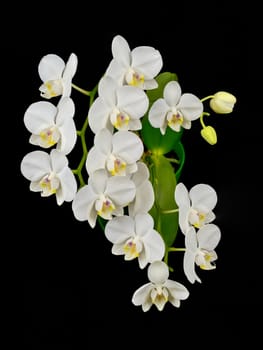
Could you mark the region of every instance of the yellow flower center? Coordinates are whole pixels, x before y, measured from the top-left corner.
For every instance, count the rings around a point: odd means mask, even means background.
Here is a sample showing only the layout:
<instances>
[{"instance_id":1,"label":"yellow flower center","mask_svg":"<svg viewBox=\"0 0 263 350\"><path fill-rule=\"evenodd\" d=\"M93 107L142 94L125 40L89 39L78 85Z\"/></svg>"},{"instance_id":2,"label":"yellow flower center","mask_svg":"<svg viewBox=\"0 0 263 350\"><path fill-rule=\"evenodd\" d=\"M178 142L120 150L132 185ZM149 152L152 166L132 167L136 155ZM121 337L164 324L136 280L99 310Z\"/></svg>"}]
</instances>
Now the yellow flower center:
<instances>
[{"instance_id":1,"label":"yellow flower center","mask_svg":"<svg viewBox=\"0 0 263 350\"><path fill-rule=\"evenodd\" d=\"M102 196L101 198L96 201L95 206L98 215L107 220L111 219L112 217L112 213L116 208L112 201L109 199Z\"/></svg>"},{"instance_id":2,"label":"yellow flower center","mask_svg":"<svg viewBox=\"0 0 263 350\"><path fill-rule=\"evenodd\" d=\"M41 92L41 96L48 99L54 97L61 95L62 95L63 90L63 86L61 78L56 80L50 80L41 85L39 89Z\"/></svg>"},{"instance_id":3,"label":"yellow flower center","mask_svg":"<svg viewBox=\"0 0 263 350\"><path fill-rule=\"evenodd\" d=\"M48 128L46 129L41 132L40 133L40 145L45 148L50 147L57 143L60 138L60 133L56 126L52 126L54 127Z\"/></svg>"},{"instance_id":4,"label":"yellow flower center","mask_svg":"<svg viewBox=\"0 0 263 350\"><path fill-rule=\"evenodd\" d=\"M192 208L191 209L189 215L189 221L195 228L199 228L203 226L205 224L206 214L198 211Z\"/></svg>"},{"instance_id":5,"label":"yellow flower center","mask_svg":"<svg viewBox=\"0 0 263 350\"><path fill-rule=\"evenodd\" d=\"M179 111L173 112L175 111L170 111L169 113L168 111L167 118L168 126L174 130L176 131L180 131L180 128L183 123L184 119L182 115Z\"/></svg>"},{"instance_id":6,"label":"yellow flower center","mask_svg":"<svg viewBox=\"0 0 263 350\"><path fill-rule=\"evenodd\" d=\"M193 224L196 228L199 228L203 226L204 224L205 219L206 215L202 213L198 213L197 216L198 214L198 218L199 220Z\"/></svg>"},{"instance_id":7,"label":"yellow flower center","mask_svg":"<svg viewBox=\"0 0 263 350\"><path fill-rule=\"evenodd\" d=\"M123 250L125 254L125 259L127 260L131 260L138 257L139 255L139 251L138 253L136 242L134 240L130 240L124 245Z\"/></svg>"},{"instance_id":8,"label":"yellow flower center","mask_svg":"<svg viewBox=\"0 0 263 350\"><path fill-rule=\"evenodd\" d=\"M144 75L139 73L139 72L134 71L134 69L130 68L125 77L127 84L131 86L139 87L143 87L143 86L145 79Z\"/></svg>"},{"instance_id":9,"label":"yellow flower center","mask_svg":"<svg viewBox=\"0 0 263 350\"><path fill-rule=\"evenodd\" d=\"M208 251L204 249L200 249L200 250L196 257L196 261L200 268L204 270L209 270L214 269L217 267L213 263L216 259L216 255L214 251Z\"/></svg>"},{"instance_id":10,"label":"yellow flower center","mask_svg":"<svg viewBox=\"0 0 263 350\"><path fill-rule=\"evenodd\" d=\"M120 129L122 129L127 128L127 127L129 123L130 118L127 114L123 113L120 112L116 117L116 120L114 124L114 127L119 130Z\"/></svg>"},{"instance_id":11,"label":"yellow flower center","mask_svg":"<svg viewBox=\"0 0 263 350\"><path fill-rule=\"evenodd\" d=\"M56 193L60 183L57 177L54 176L56 175L52 173L48 175L47 175L41 179L41 180L39 183L40 187L42 190L42 196L49 196Z\"/></svg>"},{"instance_id":12,"label":"yellow flower center","mask_svg":"<svg viewBox=\"0 0 263 350\"><path fill-rule=\"evenodd\" d=\"M121 176L125 176L126 174L126 166L127 166L126 162L121 160L120 158L116 158L115 156L111 155L108 160L107 163L107 167L111 175L115 176L116 175Z\"/></svg>"},{"instance_id":13,"label":"yellow flower center","mask_svg":"<svg viewBox=\"0 0 263 350\"><path fill-rule=\"evenodd\" d=\"M152 289L150 297L153 304L161 311L168 300L168 292L166 288L159 285L156 285L155 288Z\"/></svg>"}]
</instances>

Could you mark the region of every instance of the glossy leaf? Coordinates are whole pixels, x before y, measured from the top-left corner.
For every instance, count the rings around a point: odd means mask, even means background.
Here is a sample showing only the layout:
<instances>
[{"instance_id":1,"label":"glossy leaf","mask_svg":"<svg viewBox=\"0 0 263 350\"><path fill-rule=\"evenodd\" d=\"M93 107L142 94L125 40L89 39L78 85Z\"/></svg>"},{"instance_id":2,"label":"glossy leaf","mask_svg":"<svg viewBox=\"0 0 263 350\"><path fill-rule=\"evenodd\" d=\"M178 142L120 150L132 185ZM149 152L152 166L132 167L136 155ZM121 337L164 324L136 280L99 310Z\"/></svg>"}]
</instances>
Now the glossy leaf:
<instances>
[{"instance_id":1,"label":"glossy leaf","mask_svg":"<svg viewBox=\"0 0 263 350\"><path fill-rule=\"evenodd\" d=\"M153 185L155 197L155 202L153 207L150 212L154 219L155 223L155 228L162 236L165 242L168 247L172 245L176 237L177 232L178 228L178 212L166 213L164 212L178 209L174 199L174 194L176 183L176 179L173 166L170 163L163 155L152 155L151 159L152 161L150 168L150 178Z\"/></svg>"},{"instance_id":2,"label":"glossy leaf","mask_svg":"<svg viewBox=\"0 0 263 350\"><path fill-rule=\"evenodd\" d=\"M180 179L181 174L185 161L185 152L183 144L180 142L176 142L173 149L174 150L178 158L177 159L179 160L179 164L178 168L175 173L177 184L179 181L179 177Z\"/></svg>"}]
</instances>

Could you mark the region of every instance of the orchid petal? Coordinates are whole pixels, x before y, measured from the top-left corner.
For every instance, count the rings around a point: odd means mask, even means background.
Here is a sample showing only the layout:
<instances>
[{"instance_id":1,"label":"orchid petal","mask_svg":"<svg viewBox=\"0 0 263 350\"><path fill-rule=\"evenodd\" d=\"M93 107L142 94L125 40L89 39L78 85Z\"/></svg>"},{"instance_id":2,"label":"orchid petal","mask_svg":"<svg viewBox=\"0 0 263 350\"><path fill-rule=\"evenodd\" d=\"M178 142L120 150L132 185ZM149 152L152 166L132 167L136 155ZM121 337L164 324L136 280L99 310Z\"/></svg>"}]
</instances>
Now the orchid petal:
<instances>
[{"instance_id":1,"label":"orchid petal","mask_svg":"<svg viewBox=\"0 0 263 350\"><path fill-rule=\"evenodd\" d=\"M113 148L112 153L119 156L120 157L125 160L127 164L133 163L140 159L143 153L144 149L143 144L141 140L135 133L128 131L117 131L113 136L112 140Z\"/></svg>"},{"instance_id":2,"label":"orchid petal","mask_svg":"<svg viewBox=\"0 0 263 350\"><path fill-rule=\"evenodd\" d=\"M161 58L160 52L152 47L146 46L140 46L135 48L134 48L131 53L132 57L132 67L137 71L143 74L144 75L146 80L154 78L160 71L163 65L162 56Z\"/></svg>"},{"instance_id":3,"label":"orchid petal","mask_svg":"<svg viewBox=\"0 0 263 350\"><path fill-rule=\"evenodd\" d=\"M66 202L69 202L73 200L77 192L77 183L74 175L71 170L67 166L59 175L61 190L62 190L63 198Z\"/></svg>"},{"instance_id":4,"label":"orchid petal","mask_svg":"<svg viewBox=\"0 0 263 350\"><path fill-rule=\"evenodd\" d=\"M72 207L73 213L76 219L80 221L83 221L88 220L91 227L95 227L96 220L97 216L97 214L94 208L94 204L96 199L97 199L97 194L93 191L92 187L88 185L85 185L79 189L75 196L75 197L72 202Z\"/></svg>"},{"instance_id":5,"label":"orchid petal","mask_svg":"<svg viewBox=\"0 0 263 350\"><path fill-rule=\"evenodd\" d=\"M129 179L125 177L113 176L115 177L110 177L108 181L106 191L105 191L113 201L113 202L119 206L125 206L127 205L134 199L135 195L135 191L136 191L134 183Z\"/></svg>"},{"instance_id":6,"label":"orchid petal","mask_svg":"<svg viewBox=\"0 0 263 350\"><path fill-rule=\"evenodd\" d=\"M137 188L138 187L146 181L144 180L148 180L150 175L149 170L146 164L142 162L138 161L140 162L137 163L138 169L136 173L132 175L132 180L135 184Z\"/></svg>"},{"instance_id":7,"label":"orchid petal","mask_svg":"<svg viewBox=\"0 0 263 350\"><path fill-rule=\"evenodd\" d=\"M190 201L188 191L186 187L183 183L179 183L176 185L175 192L175 202L176 202L178 207L181 207L179 206L184 205L190 208Z\"/></svg>"},{"instance_id":8,"label":"orchid petal","mask_svg":"<svg viewBox=\"0 0 263 350\"><path fill-rule=\"evenodd\" d=\"M112 110L112 108L105 104L104 100L100 97L97 97L91 106L88 113L89 125L92 131L92 132L96 134L100 129L106 128L110 130L111 132L113 131L113 127L109 120L109 117Z\"/></svg>"},{"instance_id":9,"label":"orchid petal","mask_svg":"<svg viewBox=\"0 0 263 350\"><path fill-rule=\"evenodd\" d=\"M197 275L195 271L195 255L194 253L190 251L186 251L184 255L183 264L183 265L184 272L189 282L193 283L196 281L201 282L200 278Z\"/></svg>"},{"instance_id":10,"label":"orchid petal","mask_svg":"<svg viewBox=\"0 0 263 350\"><path fill-rule=\"evenodd\" d=\"M112 41L112 52L113 58L115 58L120 65L124 67L128 67L130 65L131 57L130 48L127 41L122 37L122 36L118 35L114 37Z\"/></svg>"},{"instance_id":11,"label":"orchid petal","mask_svg":"<svg viewBox=\"0 0 263 350\"><path fill-rule=\"evenodd\" d=\"M72 118L67 120L60 128L61 137L60 141L58 145L58 149L64 153L66 155L70 153L74 147L76 143L77 139L77 133L75 123L73 119Z\"/></svg>"},{"instance_id":12,"label":"orchid petal","mask_svg":"<svg viewBox=\"0 0 263 350\"><path fill-rule=\"evenodd\" d=\"M48 153L41 151L32 151L23 157L20 168L22 173L24 177L33 182L38 181L45 175L50 173L52 171L50 157Z\"/></svg>"},{"instance_id":13,"label":"orchid petal","mask_svg":"<svg viewBox=\"0 0 263 350\"><path fill-rule=\"evenodd\" d=\"M116 90L118 87L118 85L115 80L111 77L106 75L107 76L102 77L99 83L98 88L98 93L99 97L101 97L106 105L112 109L116 106L117 102L116 94Z\"/></svg>"},{"instance_id":14,"label":"orchid petal","mask_svg":"<svg viewBox=\"0 0 263 350\"><path fill-rule=\"evenodd\" d=\"M34 134L38 134L43 130L55 124L55 120L57 112L57 108L51 103L46 101L39 101L41 102L36 102L30 105L27 109L24 115L24 122L27 129Z\"/></svg>"},{"instance_id":15,"label":"orchid petal","mask_svg":"<svg viewBox=\"0 0 263 350\"><path fill-rule=\"evenodd\" d=\"M170 295L169 295L169 300L174 306L178 306L177 302L175 305L174 302L176 300L184 300L188 298L189 294L189 292L185 286L180 283L179 282L168 279L164 284L164 285L168 290ZM172 299L170 299L171 298L172 296Z\"/></svg>"},{"instance_id":16,"label":"orchid petal","mask_svg":"<svg viewBox=\"0 0 263 350\"><path fill-rule=\"evenodd\" d=\"M73 100L69 97L63 97L65 98L61 98L59 103L58 106L58 111L56 119L56 124L59 126L63 124L66 120L71 119L74 117L75 110L75 106Z\"/></svg>"},{"instance_id":17,"label":"orchid petal","mask_svg":"<svg viewBox=\"0 0 263 350\"><path fill-rule=\"evenodd\" d=\"M111 132L107 129L102 129L95 135L94 140L94 144L95 146L99 151L100 152L105 155L109 155L110 154L112 150L112 146L113 136Z\"/></svg>"},{"instance_id":18,"label":"orchid petal","mask_svg":"<svg viewBox=\"0 0 263 350\"><path fill-rule=\"evenodd\" d=\"M167 264L163 261L158 261L158 260L153 262L149 265L147 273L148 275L149 280L154 284L158 285L162 285L168 279L169 275L169 269Z\"/></svg>"},{"instance_id":19,"label":"orchid petal","mask_svg":"<svg viewBox=\"0 0 263 350\"><path fill-rule=\"evenodd\" d=\"M45 82L49 80L56 80L61 78L62 77L62 73L65 67L65 62L57 55L53 54L50 54L43 56L39 63L38 69L39 75L42 81Z\"/></svg>"},{"instance_id":20,"label":"orchid petal","mask_svg":"<svg viewBox=\"0 0 263 350\"><path fill-rule=\"evenodd\" d=\"M201 211L208 212L212 210L215 206L217 202L217 196L216 192L210 185L204 184L198 184L191 188L189 192L189 196L192 202L192 207Z\"/></svg>"},{"instance_id":21,"label":"orchid petal","mask_svg":"<svg viewBox=\"0 0 263 350\"><path fill-rule=\"evenodd\" d=\"M144 244L147 261L151 263L157 260L162 260L164 256L165 250L165 244L163 239L159 233L155 230L153 230L147 234L144 238Z\"/></svg>"},{"instance_id":22,"label":"orchid petal","mask_svg":"<svg viewBox=\"0 0 263 350\"><path fill-rule=\"evenodd\" d=\"M50 157L53 171L56 173L59 173L62 169L63 171L64 167L68 166L68 161L67 157L63 153L58 150L54 149L52 149L50 153Z\"/></svg>"},{"instance_id":23,"label":"orchid petal","mask_svg":"<svg viewBox=\"0 0 263 350\"><path fill-rule=\"evenodd\" d=\"M134 201L129 204L128 207L129 215L134 216L138 213L145 213L149 212L152 207L154 203L154 192L153 187L150 181L146 180L141 184L137 186L136 187L136 193ZM133 182L135 182L133 178Z\"/></svg>"},{"instance_id":24,"label":"orchid petal","mask_svg":"<svg viewBox=\"0 0 263 350\"><path fill-rule=\"evenodd\" d=\"M132 218L128 216L121 216L119 217L114 217L112 220L108 221L105 227L105 235L107 239L111 242L115 244L119 244L124 243L127 239L133 235L134 231L134 222Z\"/></svg>"},{"instance_id":25,"label":"orchid petal","mask_svg":"<svg viewBox=\"0 0 263 350\"><path fill-rule=\"evenodd\" d=\"M105 169L105 167L107 156L101 153L97 148L93 146L89 151L89 152L86 159L86 168L87 172L89 175L95 171L101 169Z\"/></svg>"},{"instance_id":26,"label":"orchid petal","mask_svg":"<svg viewBox=\"0 0 263 350\"><path fill-rule=\"evenodd\" d=\"M120 65L118 61L116 59L112 59L106 71L106 75L109 76L116 81L117 85L122 86L123 86L125 75L127 68L128 67Z\"/></svg>"},{"instance_id":27,"label":"orchid petal","mask_svg":"<svg viewBox=\"0 0 263 350\"><path fill-rule=\"evenodd\" d=\"M150 233L152 230L153 232L154 223L153 219L151 215L147 213L143 214L137 214L134 219L135 221L135 228L136 234L140 236L141 237L143 237Z\"/></svg>"},{"instance_id":28,"label":"orchid petal","mask_svg":"<svg viewBox=\"0 0 263 350\"><path fill-rule=\"evenodd\" d=\"M73 53L72 53L69 58L66 64L63 74L63 97L66 96L70 96L72 88L72 84L71 83L74 76L76 72L78 61L77 56Z\"/></svg>"},{"instance_id":29,"label":"orchid petal","mask_svg":"<svg viewBox=\"0 0 263 350\"><path fill-rule=\"evenodd\" d=\"M164 126L167 112L169 111L169 107L164 99L160 98L161 99L157 99L152 105L149 111L148 117L151 125L156 128L160 128Z\"/></svg>"},{"instance_id":30,"label":"orchid petal","mask_svg":"<svg viewBox=\"0 0 263 350\"><path fill-rule=\"evenodd\" d=\"M211 251L217 246L219 242L221 237L221 233L219 227L214 224L208 224L203 226L198 230L197 234L197 238L199 246L199 248L205 249L206 250Z\"/></svg>"},{"instance_id":31,"label":"orchid petal","mask_svg":"<svg viewBox=\"0 0 263 350\"><path fill-rule=\"evenodd\" d=\"M186 250L184 254L183 262L183 266L184 272L188 280L192 283L193 283L197 280L199 282L201 282L200 278L196 275L195 268L195 259L197 251L197 238L195 230L192 226L187 233L185 237L185 242Z\"/></svg>"},{"instance_id":32,"label":"orchid petal","mask_svg":"<svg viewBox=\"0 0 263 350\"><path fill-rule=\"evenodd\" d=\"M149 104L149 101L147 96L145 92L141 89L137 87L131 86L123 86L118 88L116 92L117 96L117 103L119 107L133 119L138 119L142 117L146 112L148 108Z\"/></svg>"},{"instance_id":33,"label":"orchid petal","mask_svg":"<svg viewBox=\"0 0 263 350\"><path fill-rule=\"evenodd\" d=\"M192 94L186 93L181 96L181 98L179 103L177 106L178 110L179 108L185 119L187 119L188 121L192 121L198 119L201 115L203 111L203 105L199 98Z\"/></svg>"},{"instance_id":34,"label":"orchid petal","mask_svg":"<svg viewBox=\"0 0 263 350\"><path fill-rule=\"evenodd\" d=\"M106 189L108 180L109 178L106 170L104 169L100 169L91 173L89 179L89 183L92 187L94 192L98 194L99 195L104 193Z\"/></svg>"},{"instance_id":35,"label":"orchid petal","mask_svg":"<svg viewBox=\"0 0 263 350\"><path fill-rule=\"evenodd\" d=\"M168 106L173 107L177 106L181 96L181 88L178 82L176 81L171 81L167 83L164 89L163 94L164 99L166 102Z\"/></svg>"},{"instance_id":36,"label":"orchid petal","mask_svg":"<svg viewBox=\"0 0 263 350\"><path fill-rule=\"evenodd\" d=\"M144 304L149 296L150 292L153 287L152 283L148 282L150 283L145 284L139 288L135 291L132 297L132 303L137 306L140 305Z\"/></svg>"}]
</instances>

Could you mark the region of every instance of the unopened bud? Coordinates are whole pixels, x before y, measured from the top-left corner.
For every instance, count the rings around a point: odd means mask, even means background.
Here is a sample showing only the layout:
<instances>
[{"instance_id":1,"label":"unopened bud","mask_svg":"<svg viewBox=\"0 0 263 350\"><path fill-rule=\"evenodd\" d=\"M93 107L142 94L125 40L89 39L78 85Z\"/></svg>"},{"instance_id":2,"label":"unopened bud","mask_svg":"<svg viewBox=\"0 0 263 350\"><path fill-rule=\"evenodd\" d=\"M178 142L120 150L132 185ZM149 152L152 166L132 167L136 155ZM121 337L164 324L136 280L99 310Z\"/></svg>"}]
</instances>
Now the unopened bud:
<instances>
[{"instance_id":1,"label":"unopened bud","mask_svg":"<svg viewBox=\"0 0 263 350\"><path fill-rule=\"evenodd\" d=\"M216 132L214 128L210 126L205 126L201 131L201 136L211 145L213 145L217 143L217 136Z\"/></svg>"},{"instance_id":2,"label":"unopened bud","mask_svg":"<svg viewBox=\"0 0 263 350\"><path fill-rule=\"evenodd\" d=\"M227 114L232 112L234 105L236 102L236 97L228 92L220 91L216 93L210 101L210 106L213 111L220 114Z\"/></svg>"}]
</instances>

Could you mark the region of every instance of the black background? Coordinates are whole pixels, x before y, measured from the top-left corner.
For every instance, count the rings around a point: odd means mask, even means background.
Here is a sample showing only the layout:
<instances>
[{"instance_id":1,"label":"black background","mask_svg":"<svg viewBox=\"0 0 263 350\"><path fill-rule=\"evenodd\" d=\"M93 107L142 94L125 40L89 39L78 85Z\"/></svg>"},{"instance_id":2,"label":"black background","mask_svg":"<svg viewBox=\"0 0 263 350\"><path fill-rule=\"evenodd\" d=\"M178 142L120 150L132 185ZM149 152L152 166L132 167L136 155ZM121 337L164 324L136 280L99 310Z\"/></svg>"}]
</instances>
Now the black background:
<instances>
[{"instance_id":1,"label":"black background","mask_svg":"<svg viewBox=\"0 0 263 350\"><path fill-rule=\"evenodd\" d=\"M3 143L3 160L11 174L11 187L4 181L4 189L8 194L4 220L8 222L7 235L10 239L10 260L14 263L20 287L17 291L20 302L17 310L21 310L21 344L28 349L82 349L98 347L106 342L107 346L137 346L155 344L160 340L162 344L176 346L195 341L197 348L202 348L204 343L239 347L245 339L252 343L259 339L259 324L256 320L261 316L262 301L261 242L260 166L262 141L260 129L261 110L258 84L260 80L259 33L260 24L255 7L237 7L228 3L214 2L207 6L187 4L183 6L163 4L156 5L124 4L111 8L104 5L86 5L57 10L53 8L22 8L20 20L14 21L11 11L7 11L11 25L6 28L2 46L3 50L4 98L2 102L6 108L3 134L9 133L8 141ZM214 146L208 145L200 136L200 123L194 123L192 129L183 136L186 153L186 161L181 179L188 188L198 183L208 183L216 189L218 196L215 222L221 229L222 237L217 249L218 256L217 267L214 271L197 271L203 283L188 284L182 273L182 256L173 257L177 271L170 277L185 284L190 292L189 298L182 302L179 310L168 303L162 313L154 307L146 313L131 303L132 294L138 287L147 282L146 270L139 270L137 261L124 262L123 258L111 255L111 243L107 241L100 229L91 230L87 222L78 222L73 216L70 204L66 203L58 208L53 197L44 199L29 190L29 182L20 174L20 164L23 156L35 148L28 143L29 134L23 123L24 112L31 103L41 100L38 89L40 84L37 67L40 60L46 53L54 53L66 60L72 51L78 56L79 62L74 82L83 88L92 89L101 77L111 58L111 41L116 34L122 35L132 48L142 45L153 46L162 53L164 64L162 71L177 72L183 92L190 92L201 98L221 90L233 93L238 99L232 115L213 115L209 120L217 131L218 143ZM73 90L72 97L76 105L76 119L80 121L88 112L88 99Z\"/></svg>"}]
</instances>

